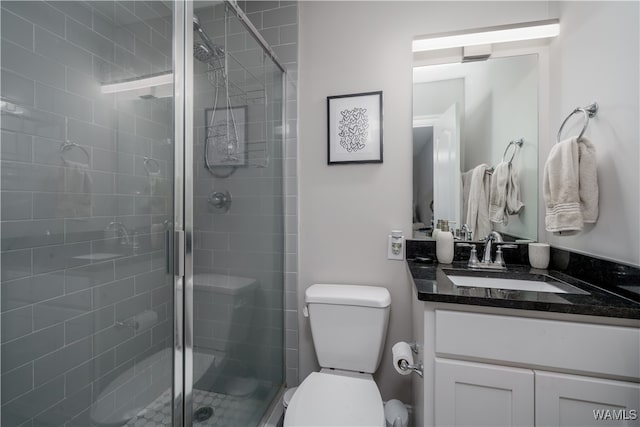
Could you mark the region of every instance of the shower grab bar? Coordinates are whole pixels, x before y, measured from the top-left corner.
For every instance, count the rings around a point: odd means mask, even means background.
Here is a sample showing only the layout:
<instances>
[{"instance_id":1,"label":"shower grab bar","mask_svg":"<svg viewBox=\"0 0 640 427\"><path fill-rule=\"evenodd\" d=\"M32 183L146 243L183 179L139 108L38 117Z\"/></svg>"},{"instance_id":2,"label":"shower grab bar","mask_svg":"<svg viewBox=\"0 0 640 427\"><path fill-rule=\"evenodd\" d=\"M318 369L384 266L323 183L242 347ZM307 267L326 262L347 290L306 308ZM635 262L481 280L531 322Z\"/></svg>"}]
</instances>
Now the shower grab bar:
<instances>
[{"instance_id":1,"label":"shower grab bar","mask_svg":"<svg viewBox=\"0 0 640 427\"><path fill-rule=\"evenodd\" d=\"M580 142L587 128L589 123L589 119L597 115L599 107L596 101L588 106L575 108L564 120L561 125L557 134L556 143L560 142L562 132L563 128L571 116L577 113L582 112L584 116L584 121L582 130L579 134L577 138Z\"/></svg>"},{"instance_id":2,"label":"shower grab bar","mask_svg":"<svg viewBox=\"0 0 640 427\"><path fill-rule=\"evenodd\" d=\"M511 164L516 154L517 148L522 146L524 142L524 138L522 138L515 140L511 140L507 145L502 157L502 162L505 162L505 157L507 154L510 147L512 146L514 147L512 156L511 157L507 163Z\"/></svg>"},{"instance_id":3,"label":"shower grab bar","mask_svg":"<svg viewBox=\"0 0 640 427\"><path fill-rule=\"evenodd\" d=\"M67 140L62 143L62 144L60 148L61 158L63 161L67 161L66 160L64 156L64 153L74 148L78 148L79 149L85 154L87 162L87 165L89 165L91 158L91 157L88 151L82 146L74 142Z\"/></svg>"}]
</instances>

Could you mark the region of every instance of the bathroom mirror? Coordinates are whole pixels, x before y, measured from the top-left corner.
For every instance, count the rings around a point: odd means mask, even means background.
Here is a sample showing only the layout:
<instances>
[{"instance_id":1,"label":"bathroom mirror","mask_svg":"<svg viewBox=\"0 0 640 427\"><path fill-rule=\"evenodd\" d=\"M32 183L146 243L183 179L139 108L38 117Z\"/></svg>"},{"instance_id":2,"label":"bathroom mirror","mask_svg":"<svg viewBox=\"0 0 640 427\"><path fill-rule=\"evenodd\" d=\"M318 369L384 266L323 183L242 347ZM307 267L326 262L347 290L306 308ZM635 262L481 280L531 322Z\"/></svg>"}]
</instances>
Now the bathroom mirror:
<instances>
[{"instance_id":1,"label":"bathroom mirror","mask_svg":"<svg viewBox=\"0 0 640 427\"><path fill-rule=\"evenodd\" d=\"M538 211L538 55L530 54L490 59L479 62L455 63L424 66L413 68L413 210L414 238L430 237L432 224L438 219L454 221L453 228L460 228L467 220L467 199L463 195L462 175L482 163L494 168L504 157L507 162L513 155L512 168L517 174L521 201L525 205L518 215L509 215L507 224L491 223L493 229L516 239L537 239ZM511 145L505 154L509 141L523 139L522 147ZM473 234L473 241L485 237Z\"/></svg>"}]
</instances>

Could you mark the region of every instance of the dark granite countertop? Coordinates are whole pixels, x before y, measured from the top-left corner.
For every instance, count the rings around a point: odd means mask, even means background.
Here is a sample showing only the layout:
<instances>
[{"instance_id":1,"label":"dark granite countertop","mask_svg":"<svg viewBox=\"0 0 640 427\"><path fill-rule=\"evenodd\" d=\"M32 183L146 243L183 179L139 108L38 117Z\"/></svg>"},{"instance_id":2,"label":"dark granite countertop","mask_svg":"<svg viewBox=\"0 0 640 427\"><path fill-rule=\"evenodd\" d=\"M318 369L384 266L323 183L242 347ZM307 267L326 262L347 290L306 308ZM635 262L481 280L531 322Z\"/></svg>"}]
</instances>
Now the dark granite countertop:
<instances>
[{"instance_id":1,"label":"dark granite countertop","mask_svg":"<svg viewBox=\"0 0 640 427\"><path fill-rule=\"evenodd\" d=\"M466 266L466 262L455 262L451 265L425 264L409 259L407 264L417 291L418 299L428 301L529 310L634 319L640 319L640 303L631 299L555 270L536 270L524 265L510 265L507 272L479 271L470 271ZM499 289L479 287L466 287L457 286L448 278L446 271L463 275L471 275L485 277L521 278L523 273L530 274L544 274L571 286L565 287L572 293L554 293ZM576 293L575 287L586 293ZM553 283L562 288L566 285Z\"/></svg>"}]
</instances>

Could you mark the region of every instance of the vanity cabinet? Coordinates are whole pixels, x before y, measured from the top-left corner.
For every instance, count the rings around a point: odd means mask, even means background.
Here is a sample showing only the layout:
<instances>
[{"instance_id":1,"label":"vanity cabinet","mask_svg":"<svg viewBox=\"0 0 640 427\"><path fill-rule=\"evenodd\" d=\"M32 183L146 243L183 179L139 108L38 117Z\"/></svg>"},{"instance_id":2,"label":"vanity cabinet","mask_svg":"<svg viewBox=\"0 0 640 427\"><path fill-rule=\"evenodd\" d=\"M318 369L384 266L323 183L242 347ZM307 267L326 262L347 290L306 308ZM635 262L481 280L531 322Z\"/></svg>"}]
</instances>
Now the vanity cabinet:
<instances>
[{"instance_id":1,"label":"vanity cabinet","mask_svg":"<svg viewBox=\"0 0 640 427\"><path fill-rule=\"evenodd\" d=\"M461 306L453 304L422 302L423 323L422 336L416 337L421 350L419 354L424 364L424 379L417 379L424 387L422 411L417 425L432 426L604 426L640 426L640 323L636 320L622 320L615 324L601 324L596 317L524 312L520 310ZM596 414L604 419L596 421Z\"/></svg>"},{"instance_id":2,"label":"vanity cabinet","mask_svg":"<svg viewBox=\"0 0 640 427\"><path fill-rule=\"evenodd\" d=\"M435 363L435 425L464 427L481 426L582 426L599 425L629 426L638 425L638 408L640 404L640 384L589 377L471 362L436 358ZM603 418L596 421L596 416Z\"/></svg>"},{"instance_id":3,"label":"vanity cabinet","mask_svg":"<svg viewBox=\"0 0 640 427\"><path fill-rule=\"evenodd\" d=\"M524 369L436 358L435 364L435 426L534 426L534 371Z\"/></svg>"},{"instance_id":4,"label":"vanity cabinet","mask_svg":"<svg viewBox=\"0 0 640 427\"><path fill-rule=\"evenodd\" d=\"M640 407L640 384L589 377L563 374L550 372L535 371L535 412L536 426L577 426L604 425L635 426L640 425L638 418ZM596 422L596 415L602 418Z\"/></svg>"}]
</instances>

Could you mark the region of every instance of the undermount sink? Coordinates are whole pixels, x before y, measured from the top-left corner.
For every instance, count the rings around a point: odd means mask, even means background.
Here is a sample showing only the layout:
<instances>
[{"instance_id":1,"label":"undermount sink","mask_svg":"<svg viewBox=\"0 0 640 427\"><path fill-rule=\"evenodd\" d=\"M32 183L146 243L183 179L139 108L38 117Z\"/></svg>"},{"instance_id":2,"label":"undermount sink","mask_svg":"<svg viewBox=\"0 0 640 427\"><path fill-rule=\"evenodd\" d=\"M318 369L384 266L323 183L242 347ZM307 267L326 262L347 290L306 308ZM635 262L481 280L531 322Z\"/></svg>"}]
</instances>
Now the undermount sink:
<instances>
[{"instance_id":1,"label":"undermount sink","mask_svg":"<svg viewBox=\"0 0 640 427\"><path fill-rule=\"evenodd\" d=\"M465 271L445 270L446 275L454 285L461 287L490 288L498 289L552 293L575 294L589 294L589 293L567 283L544 274L519 273L514 277L500 277L500 273L494 274Z\"/></svg>"}]
</instances>

